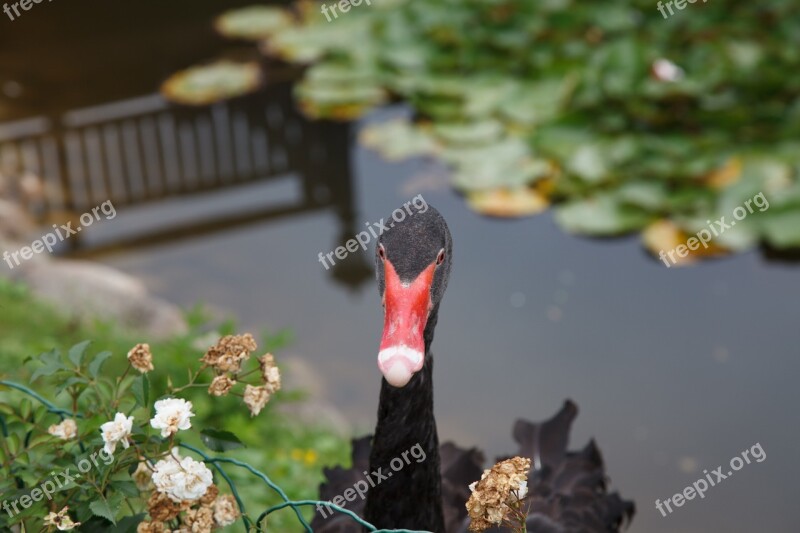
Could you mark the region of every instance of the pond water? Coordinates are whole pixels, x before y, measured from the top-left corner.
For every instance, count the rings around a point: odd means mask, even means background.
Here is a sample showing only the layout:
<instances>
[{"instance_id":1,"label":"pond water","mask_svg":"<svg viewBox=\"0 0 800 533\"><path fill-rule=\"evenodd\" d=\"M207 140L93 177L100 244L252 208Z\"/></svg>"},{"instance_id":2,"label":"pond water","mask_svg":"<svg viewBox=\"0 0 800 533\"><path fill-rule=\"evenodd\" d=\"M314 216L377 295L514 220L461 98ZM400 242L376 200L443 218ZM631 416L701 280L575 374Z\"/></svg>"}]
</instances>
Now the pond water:
<instances>
[{"instance_id":1,"label":"pond water","mask_svg":"<svg viewBox=\"0 0 800 533\"><path fill-rule=\"evenodd\" d=\"M436 411L441 437L499 454L513 450L509 429L516 418L542 419L554 413L566 397L574 399L582 408L573 433L574 448L595 437L602 448L613 485L640 505L633 531L666 532L729 531L791 531L789 521L795 474L800 464L791 441L798 437L797 334L793 325L800 311L797 267L766 262L757 252L685 269L670 269L646 256L637 239L590 241L563 234L548 215L521 221L493 221L472 214L435 168L420 161L391 166L356 145L352 146L357 215L364 223L376 222L419 192L447 218L454 238L453 271L434 342ZM199 300L238 316L244 329L291 327L297 338L288 353L301 355L318 374L322 392L359 430L368 431L374 423L380 379L375 360L383 320L377 291L370 278L357 291L334 280L316 258L344 242L330 211L272 223L257 224L215 235L188 239L174 244L100 259L144 279L158 295L188 307ZM750 464L710 492L703 501L693 501L664 518L653 506L715 469L759 442L768 459ZM370 262L372 254L359 251L342 262ZM263 190L264 198L281 192Z\"/></svg>"},{"instance_id":2,"label":"pond water","mask_svg":"<svg viewBox=\"0 0 800 533\"><path fill-rule=\"evenodd\" d=\"M510 430L516 417L538 420L551 416L568 397L581 407L571 438L574 449L595 437L604 453L612 488L638 503L632 532L797 532L793 519L800 459L793 444L800 436L797 318L800 314L800 270L790 263L768 262L757 252L687 268L671 269L647 256L637 239L589 240L569 236L555 226L550 214L517 221L496 221L475 215L449 187L443 169L422 160L390 165L352 141L349 146L356 229L378 221L419 193L446 217L454 238L453 270L434 342L436 407L440 438L483 448L490 456L514 451ZM251 223L220 232L99 256L95 259L142 278L154 293L187 308L200 301L237 317L242 330L291 328L296 340L284 354L300 356L314 369L316 391L341 410L358 432L369 432L375 421L380 378L376 363L383 314L370 272L373 251L353 253L343 261L350 284L340 282L317 261L318 252L328 253L351 237L332 209L323 209L269 221ZM177 200L153 210L119 211L115 224L96 228L97 238L114 238L115 228L133 227L146 219L158 223L211 209L236 210L296 194L297 184L290 178L204 198ZM203 59L212 45L205 43L200 51L178 44L172 52L166 44L193 40L207 31L198 21L179 22L177 10L154 26L171 28L169 32L153 30L153 42L165 45L149 66L139 61L128 91L109 85L95 102L152 92L169 69L185 66L186 58ZM726 473L730 459L759 442L767 459L747 465L719 485L663 518L653 502L669 498L722 464ZM353 127L405 113L401 107L378 112ZM39 10L59 11L55 3ZM148 26L144 16L132 25Z\"/></svg>"}]
</instances>

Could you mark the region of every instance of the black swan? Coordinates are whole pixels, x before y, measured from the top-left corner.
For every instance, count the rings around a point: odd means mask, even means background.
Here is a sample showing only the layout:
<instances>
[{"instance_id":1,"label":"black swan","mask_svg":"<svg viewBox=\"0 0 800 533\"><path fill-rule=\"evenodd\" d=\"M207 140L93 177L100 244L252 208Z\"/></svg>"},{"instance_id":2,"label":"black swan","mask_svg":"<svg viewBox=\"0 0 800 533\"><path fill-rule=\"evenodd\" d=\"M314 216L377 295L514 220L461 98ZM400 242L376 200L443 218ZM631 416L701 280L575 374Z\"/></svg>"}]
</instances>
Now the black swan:
<instances>
[{"instance_id":1,"label":"black swan","mask_svg":"<svg viewBox=\"0 0 800 533\"><path fill-rule=\"evenodd\" d=\"M439 445L433 409L433 358L430 352L440 304L447 285L451 264L452 238L444 218L431 206L424 212L416 212L381 234L376 249L376 275L384 308L384 329L377 362L383 375L375 436L353 440L351 468L325 468L326 481L320 485L320 499L340 504L379 528L423 530L435 533L464 533L469 523L465 503L470 495L469 484L479 479L484 467L484 457L477 449L464 450L451 443ZM531 533L588 533L615 532L633 517L634 505L607 491L602 457L593 440L580 452L567 452L569 430L578 410L569 400L552 419L538 424L517 420L512 433L520 448L517 455L530 458L527 531ZM348 517L320 507L311 525L317 533L357 533L363 529ZM405 453L406 467L389 468ZM408 461L408 450L422 448L413 462Z\"/></svg>"}]
</instances>

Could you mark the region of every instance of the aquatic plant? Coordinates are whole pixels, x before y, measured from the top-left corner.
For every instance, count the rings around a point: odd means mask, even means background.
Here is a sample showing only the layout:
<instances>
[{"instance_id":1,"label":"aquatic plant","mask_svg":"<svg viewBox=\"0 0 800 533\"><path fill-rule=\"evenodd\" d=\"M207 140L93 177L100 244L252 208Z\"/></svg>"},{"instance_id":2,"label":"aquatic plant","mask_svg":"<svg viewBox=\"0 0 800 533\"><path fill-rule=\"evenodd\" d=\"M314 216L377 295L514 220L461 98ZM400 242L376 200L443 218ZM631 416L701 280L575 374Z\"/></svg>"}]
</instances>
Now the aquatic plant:
<instances>
[{"instance_id":1,"label":"aquatic plant","mask_svg":"<svg viewBox=\"0 0 800 533\"><path fill-rule=\"evenodd\" d=\"M465 195L471 207L492 216L534 215L554 203L557 224L570 232L594 236L615 236L654 228L644 243L653 251L670 246L718 219L760 192L768 198L771 208L715 238L715 255L747 249L761 243L775 249L800 248L800 18L787 0L759 3L694 5L666 21L650 0L617 0L603 4L566 0L433 0L423 3L394 0L352 10L328 22L315 2L299 1L291 12L294 22L273 33L259 45L267 55L309 66L295 91L301 108L312 117L352 119L391 99L408 102L416 112L413 119L368 126L361 139L393 160L414 156L434 156L451 164L453 186Z\"/></svg>"}]
</instances>

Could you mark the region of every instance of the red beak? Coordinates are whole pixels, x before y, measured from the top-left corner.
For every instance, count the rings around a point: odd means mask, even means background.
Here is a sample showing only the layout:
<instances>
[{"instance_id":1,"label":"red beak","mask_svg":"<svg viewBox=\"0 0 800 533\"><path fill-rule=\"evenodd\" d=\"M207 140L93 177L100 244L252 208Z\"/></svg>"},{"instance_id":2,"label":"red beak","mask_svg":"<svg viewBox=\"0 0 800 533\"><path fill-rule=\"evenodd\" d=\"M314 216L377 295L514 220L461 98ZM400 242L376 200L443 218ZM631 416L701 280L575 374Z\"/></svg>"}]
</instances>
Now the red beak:
<instances>
[{"instance_id":1,"label":"red beak","mask_svg":"<svg viewBox=\"0 0 800 533\"><path fill-rule=\"evenodd\" d=\"M383 333L378 360L378 365L387 382L396 387L403 387L410 381L411 377L423 367L425 351L423 334L430 310L430 290L435 269L434 262L421 272L417 278L409 284L402 283L390 261L385 259L385 287L384 298L385 316Z\"/></svg>"}]
</instances>

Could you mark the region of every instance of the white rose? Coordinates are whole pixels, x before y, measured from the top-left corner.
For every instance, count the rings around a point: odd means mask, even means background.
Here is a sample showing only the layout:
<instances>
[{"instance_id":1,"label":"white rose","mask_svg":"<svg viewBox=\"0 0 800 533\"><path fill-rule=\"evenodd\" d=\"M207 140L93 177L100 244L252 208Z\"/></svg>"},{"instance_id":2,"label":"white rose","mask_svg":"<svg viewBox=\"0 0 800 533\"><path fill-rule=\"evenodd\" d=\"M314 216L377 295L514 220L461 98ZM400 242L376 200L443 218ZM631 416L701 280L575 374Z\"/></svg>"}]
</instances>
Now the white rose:
<instances>
[{"instance_id":1,"label":"white rose","mask_svg":"<svg viewBox=\"0 0 800 533\"><path fill-rule=\"evenodd\" d=\"M100 428L105 445L104 446L105 451L109 454L113 454L118 443L121 443L124 449L128 449L129 445L128 438L131 434L132 429L133 417L127 417L122 413L116 413L114 420L104 423Z\"/></svg>"},{"instance_id":2,"label":"white rose","mask_svg":"<svg viewBox=\"0 0 800 533\"><path fill-rule=\"evenodd\" d=\"M156 463L155 470L152 475L152 481L158 491L165 494L171 499L176 502L197 500L204 495L214 480L211 471L201 462L196 461L190 457L184 457L178 462L171 456Z\"/></svg>"},{"instance_id":3,"label":"white rose","mask_svg":"<svg viewBox=\"0 0 800 533\"><path fill-rule=\"evenodd\" d=\"M179 430L183 430L191 428L190 418L195 414L191 412L192 404L184 399L174 398L158 400L155 404L156 414L150 422L152 427L161 430L161 437L167 437L173 435Z\"/></svg>"}]
</instances>

